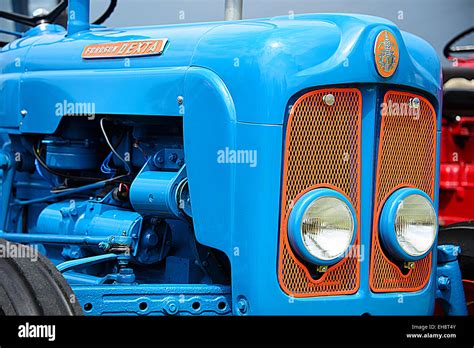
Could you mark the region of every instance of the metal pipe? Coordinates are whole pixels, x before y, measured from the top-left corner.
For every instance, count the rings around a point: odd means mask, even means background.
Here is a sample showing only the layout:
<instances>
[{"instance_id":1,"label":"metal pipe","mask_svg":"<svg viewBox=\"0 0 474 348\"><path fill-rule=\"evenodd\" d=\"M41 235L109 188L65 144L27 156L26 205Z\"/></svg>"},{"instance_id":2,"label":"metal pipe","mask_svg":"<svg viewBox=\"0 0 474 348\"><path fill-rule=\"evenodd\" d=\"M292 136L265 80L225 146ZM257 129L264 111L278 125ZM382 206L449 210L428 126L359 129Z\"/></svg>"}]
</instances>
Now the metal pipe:
<instances>
[{"instance_id":1,"label":"metal pipe","mask_svg":"<svg viewBox=\"0 0 474 348\"><path fill-rule=\"evenodd\" d=\"M24 201L20 200L15 200L13 204L20 205L26 205L45 202L49 200L58 198L85 191L104 187L110 180L105 180L99 182L87 185L80 187L68 189L62 192L55 193L47 196Z\"/></svg>"},{"instance_id":2,"label":"metal pipe","mask_svg":"<svg viewBox=\"0 0 474 348\"><path fill-rule=\"evenodd\" d=\"M81 31L90 29L90 0L69 0L68 9L68 35L72 35Z\"/></svg>"},{"instance_id":3,"label":"metal pipe","mask_svg":"<svg viewBox=\"0 0 474 348\"><path fill-rule=\"evenodd\" d=\"M107 237L74 236L68 235L39 234L13 233L9 233L0 230L0 237L11 242L22 243L32 243L49 244L70 245L68 244L77 245L85 245L98 246L100 243L105 241Z\"/></svg>"},{"instance_id":4,"label":"metal pipe","mask_svg":"<svg viewBox=\"0 0 474 348\"><path fill-rule=\"evenodd\" d=\"M117 259L119 255L111 253L112 254L106 254L83 258L74 260L66 261L56 266L58 270L62 273L68 271L77 267L90 266L99 263Z\"/></svg>"},{"instance_id":5,"label":"metal pipe","mask_svg":"<svg viewBox=\"0 0 474 348\"><path fill-rule=\"evenodd\" d=\"M240 20L242 19L243 9L243 0L226 0L225 5L225 20L231 21L232 20Z\"/></svg>"},{"instance_id":6,"label":"metal pipe","mask_svg":"<svg viewBox=\"0 0 474 348\"><path fill-rule=\"evenodd\" d=\"M2 173L1 179L2 187L2 201L0 213L0 230L3 230L7 228L7 220L10 202L10 197L12 192L13 184L15 173L15 168L10 158L3 150L0 154L0 170Z\"/></svg>"}]
</instances>

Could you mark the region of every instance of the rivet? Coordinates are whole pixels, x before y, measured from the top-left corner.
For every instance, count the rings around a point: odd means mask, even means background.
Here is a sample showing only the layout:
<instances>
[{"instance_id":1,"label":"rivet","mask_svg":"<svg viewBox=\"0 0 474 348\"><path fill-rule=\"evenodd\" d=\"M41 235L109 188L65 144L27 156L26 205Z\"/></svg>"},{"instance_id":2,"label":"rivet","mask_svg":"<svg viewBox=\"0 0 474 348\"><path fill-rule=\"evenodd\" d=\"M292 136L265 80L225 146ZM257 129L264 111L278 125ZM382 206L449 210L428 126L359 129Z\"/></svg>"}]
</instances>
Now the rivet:
<instances>
[{"instance_id":1,"label":"rivet","mask_svg":"<svg viewBox=\"0 0 474 348\"><path fill-rule=\"evenodd\" d=\"M330 106L334 105L335 101L335 96L332 94L330 93L323 96L323 101L326 105Z\"/></svg>"},{"instance_id":2,"label":"rivet","mask_svg":"<svg viewBox=\"0 0 474 348\"><path fill-rule=\"evenodd\" d=\"M178 96L177 100L178 104L181 104L179 105L183 104L184 98L182 96Z\"/></svg>"},{"instance_id":3,"label":"rivet","mask_svg":"<svg viewBox=\"0 0 474 348\"><path fill-rule=\"evenodd\" d=\"M22 109L20 112L20 114L24 117L27 115L28 111L26 109Z\"/></svg>"}]
</instances>

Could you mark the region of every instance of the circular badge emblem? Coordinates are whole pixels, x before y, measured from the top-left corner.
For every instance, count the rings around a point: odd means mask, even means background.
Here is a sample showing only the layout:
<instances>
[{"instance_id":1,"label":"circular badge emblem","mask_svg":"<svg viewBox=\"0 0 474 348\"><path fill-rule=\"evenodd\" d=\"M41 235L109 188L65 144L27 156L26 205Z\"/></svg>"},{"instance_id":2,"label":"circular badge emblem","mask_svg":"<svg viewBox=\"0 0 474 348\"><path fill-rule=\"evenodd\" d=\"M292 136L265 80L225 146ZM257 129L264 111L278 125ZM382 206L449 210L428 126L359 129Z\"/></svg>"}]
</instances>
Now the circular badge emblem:
<instances>
[{"instance_id":1,"label":"circular badge emblem","mask_svg":"<svg viewBox=\"0 0 474 348\"><path fill-rule=\"evenodd\" d=\"M395 36L391 32L387 30L382 30L377 36L375 42L374 53L375 57L375 62L377 70L380 75L385 78L392 76L396 70L398 65L399 59L399 50L397 42Z\"/></svg>"}]
</instances>

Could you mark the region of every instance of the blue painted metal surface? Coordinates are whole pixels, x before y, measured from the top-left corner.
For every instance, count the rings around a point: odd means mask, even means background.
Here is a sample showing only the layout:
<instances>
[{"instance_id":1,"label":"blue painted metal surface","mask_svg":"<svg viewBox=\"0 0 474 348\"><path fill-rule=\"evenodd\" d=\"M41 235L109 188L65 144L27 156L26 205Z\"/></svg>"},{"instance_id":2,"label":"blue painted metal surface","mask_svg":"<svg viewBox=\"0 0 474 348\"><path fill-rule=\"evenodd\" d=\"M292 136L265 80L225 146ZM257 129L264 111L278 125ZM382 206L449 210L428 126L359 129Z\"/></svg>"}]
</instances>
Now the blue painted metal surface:
<instances>
[{"instance_id":1,"label":"blue painted metal surface","mask_svg":"<svg viewBox=\"0 0 474 348\"><path fill-rule=\"evenodd\" d=\"M182 315L186 316L193 315L231 315L231 300L229 287L212 285L155 285L89 286L83 285L81 286L73 286L73 290L82 306L86 308L85 313L89 315Z\"/></svg>"},{"instance_id":2,"label":"blue painted metal surface","mask_svg":"<svg viewBox=\"0 0 474 348\"><path fill-rule=\"evenodd\" d=\"M130 191L130 200L133 207L136 211L143 215L149 215L162 218L179 217L180 213L177 203L177 192L179 185L186 177L186 167L184 166L177 172L157 171L155 166L151 165L150 160L143 168L137 176L132 185Z\"/></svg>"},{"instance_id":3,"label":"blue painted metal surface","mask_svg":"<svg viewBox=\"0 0 474 348\"><path fill-rule=\"evenodd\" d=\"M15 175L16 197L0 237L22 242L43 243L47 256L57 264L103 254L111 237L118 238L136 254L135 259L124 260L109 268L107 262L91 265L86 272L71 270L64 273L88 314L231 314L282 314L303 315L326 314L433 314L436 285L436 255L429 284L419 292L377 294L370 291L368 282L379 115L378 108L386 88L418 91L429 99L437 112L440 132L441 89L440 64L432 47L416 36L402 32L392 23L383 19L363 15L317 14L222 23L211 23L112 29L87 25L86 0L70 1L80 16L69 24L69 32L56 25L40 25L2 49L0 56L0 133L8 134L15 147L28 159L29 135L50 136L67 124L74 125L72 133L82 134L78 125L83 121L92 123L102 116L133 129L137 142L123 141L122 147L131 154L130 164L140 172L130 188L111 193L106 200L89 199L83 195L97 196L109 185L105 183L60 193L50 193L53 184L34 168L18 171L3 158L1 222L6 216L11 186L9 176ZM276 263L278 252L282 158L288 111L295 99L306 90L327 86L358 86L362 94L362 168L360 225L362 250L360 288L355 295L296 299L287 296L278 284ZM161 56L86 60L81 58L83 47L92 44L167 37L170 42ZM399 44L400 59L396 74L386 79L379 76L374 65L373 44L378 33L385 28L393 32ZM184 161L192 206L192 226L180 212L173 185ZM77 229L60 213L72 198L97 207L97 213L90 214ZM231 270L230 286L221 285L209 256L217 250L228 256ZM245 163L218 160L219 152L233 150L255 151L255 162ZM61 105L93 103L95 114L75 118L58 111ZM169 149L178 149L181 157L183 163L162 163L157 159ZM101 217L100 211L117 211L116 221L92 226L92 221ZM144 225L135 238L129 221L143 216ZM60 160L57 167L63 170L82 164ZM124 236L111 231L121 224L127 225ZM181 129L181 136L168 137L166 130ZM160 192L161 200L149 202L152 192ZM14 152L9 145L3 148L9 159ZM31 210L26 218L20 213L24 205ZM85 155L81 168L90 167L89 158ZM193 309L194 300L201 300L201 309ZM221 311L217 306L221 300L226 304ZM437 211L438 193L433 204ZM71 152L63 147L65 157Z\"/></svg>"},{"instance_id":4,"label":"blue painted metal surface","mask_svg":"<svg viewBox=\"0 0 474 348\"><path fill-rule=\"evenodd\" d=\"M438 247L437 285L436 297L441 300L441 304L445 313L448 315L467 315L468 313L462 282L461 272L457 258L461 251L460 247L452 245L443 245Z\"/></svg>"}]
</instances>

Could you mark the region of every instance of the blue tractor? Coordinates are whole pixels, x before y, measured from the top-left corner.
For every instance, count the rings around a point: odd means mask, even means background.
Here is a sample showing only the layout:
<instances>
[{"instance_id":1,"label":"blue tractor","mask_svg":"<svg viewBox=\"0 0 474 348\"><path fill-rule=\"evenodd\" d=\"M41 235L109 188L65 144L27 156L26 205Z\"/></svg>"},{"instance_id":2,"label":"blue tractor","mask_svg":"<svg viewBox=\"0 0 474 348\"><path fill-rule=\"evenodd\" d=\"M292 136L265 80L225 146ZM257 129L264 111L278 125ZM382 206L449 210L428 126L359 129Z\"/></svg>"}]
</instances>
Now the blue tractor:
<instances>
[{"instance_id":1,"label":"blue tractor","mask_svg":"<svg viewBox=\"0 0 474 348\"><path fill-rule=\"evenodd\" d=\"M312 14L248 20L166 26L110 28L101 25L117 5L114 0L102 18L91 24L89 0L61 1L55 10L32 17L1 11L0 16L31 27L0 51L0 166L1 170L0 235L0 313L11 314L170 315L432 315L437 300L448 314L466 314L456 246L437 246L438 171L441 122L441 65L433 48L426 42L379 17L345 14ZM227 1L227 16L239 18L242 1ZM67 10L67 29L55 22Z\"/></svg>"}]
</instances>

